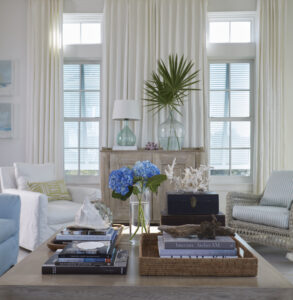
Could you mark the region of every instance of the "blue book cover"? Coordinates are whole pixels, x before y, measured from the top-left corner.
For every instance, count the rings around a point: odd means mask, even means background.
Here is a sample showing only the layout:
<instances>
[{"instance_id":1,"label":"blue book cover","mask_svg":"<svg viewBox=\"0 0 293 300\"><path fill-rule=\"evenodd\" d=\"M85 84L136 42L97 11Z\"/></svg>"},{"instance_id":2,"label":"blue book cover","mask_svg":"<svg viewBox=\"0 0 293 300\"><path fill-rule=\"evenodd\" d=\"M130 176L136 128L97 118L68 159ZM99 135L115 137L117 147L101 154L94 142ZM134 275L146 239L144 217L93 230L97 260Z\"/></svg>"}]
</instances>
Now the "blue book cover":
<instances>
[{"instance_id":1,"label":"blue book cover","mask_svg":"<svg viewBox=\"0 0 293 300\"><path fill-rule=\"evenodd\" d=\"M229 236L217 236L215 240L207 239L200 239L196 237L188 238L174 238L170 235L165 233L164 232L163 237L165 248L166 249L224 249L231 250L236 248L236 244L234 240Z\"/></svg>"},{"instance_id":2,"label":"blue book cover","mask_svg":"<svg viewBox=\"0 0 293 300\"><path fill-rule=\"evenodd\" d=\"M237 250L236 248L232 249L166 249L164 243L163 237L162 236L158 236L158 245L159 253L160 257L169 256L175 256L179 257L184 256L208 256L212 257L213 256L237 256Z\"/></svg>"}]
</instances>

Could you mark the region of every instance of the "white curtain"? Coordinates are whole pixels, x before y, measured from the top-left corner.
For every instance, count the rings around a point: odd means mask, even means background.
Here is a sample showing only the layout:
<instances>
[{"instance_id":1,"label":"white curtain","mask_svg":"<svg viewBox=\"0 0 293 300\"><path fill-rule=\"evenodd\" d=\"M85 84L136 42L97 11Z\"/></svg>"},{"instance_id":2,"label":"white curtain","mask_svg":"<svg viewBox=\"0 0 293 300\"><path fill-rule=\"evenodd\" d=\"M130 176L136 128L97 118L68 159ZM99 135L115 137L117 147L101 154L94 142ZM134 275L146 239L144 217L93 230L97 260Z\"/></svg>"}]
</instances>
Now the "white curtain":
<instances>
[{"instance_id":1,"label":"white curtain","mask_svg":"<svg viewBox=\"0 0 293 300\"><path fill-rule=\"evenodd\" d=\"M164 113L154 116L146 107L142 100L145 96L143 92L144 82L150 78L151 72L156 70L157 59L167 60L169 54L184 55L195 62L195 69L200 69L201 91L192 93L186 101L182 109L183 115L182 120L185 125L186 132L185 147L197 147L204 146L204 136L205 90L206 62L205 31L207 3L203 0L106 0L104 10L104 18L103 69L102 136L102 146L112 147L120 127L119 122L111 120L114 99L135 99L141 102L141 120L133 124L138 141L138 146L142 147L149 141L158 141L158 124L164 120Z\"/></svg>"},{"instance_id":2,"label":"white curtain","mask_svg":"<svg viewBox=\"0 0 293 300\"><path fill-rule=\"evenodd\" d=\"M62 67L63 63L62 52L62 26L63 0L29 0L27 18L28 22L27 33L27 41L28 45L27 52L27 114L28 118L27 127L27 137L26 158L27 162L36 163L43 163L50 162L55 163L57 175L59 177L63 176L63 121L62 78Z\"/></svg>"},{"instance_id":3,"label":"white curtain","mask_svg":"<svg viewBox=\"0 0 293 300\"><path fill-rule=\"evenodd\" d=\"M286 33L285 34L286 6L286 0L259 0L258 4L259 20L259 43L257 49L257 93L256 114L255 118L256 122L255 157L254 192L262 192L269 177L272 171L280 169L284 167L284 92L284 45Z\"/></svg>"}]
</instances>

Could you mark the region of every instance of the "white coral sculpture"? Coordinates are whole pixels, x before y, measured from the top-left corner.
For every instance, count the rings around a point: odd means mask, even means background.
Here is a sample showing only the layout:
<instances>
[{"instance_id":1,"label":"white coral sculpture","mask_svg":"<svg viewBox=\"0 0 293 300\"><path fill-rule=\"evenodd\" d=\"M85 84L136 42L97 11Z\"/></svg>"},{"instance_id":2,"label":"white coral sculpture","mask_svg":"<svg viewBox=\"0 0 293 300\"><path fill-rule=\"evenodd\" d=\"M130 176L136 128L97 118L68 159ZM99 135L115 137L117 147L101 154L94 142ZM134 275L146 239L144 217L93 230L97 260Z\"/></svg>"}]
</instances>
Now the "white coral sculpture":
<instances>
[{"instance_id":1,"label":"white coral sculpture","mask_svg":"<svg viewBox=\"0 0 293 300\"><path fill-rule=\"evenodd\" d=\"M209 180L209 170L212 169L208 166L202 165L198 168L187 167L184 171L180 176L174 176L174 168L176 164L176 157L173 161L171 167L169 164L165 172L165 173L170 182L175 184L175 188L177 191L192 192L204 192L208 190Z\"/></svg>"}]
</instances>

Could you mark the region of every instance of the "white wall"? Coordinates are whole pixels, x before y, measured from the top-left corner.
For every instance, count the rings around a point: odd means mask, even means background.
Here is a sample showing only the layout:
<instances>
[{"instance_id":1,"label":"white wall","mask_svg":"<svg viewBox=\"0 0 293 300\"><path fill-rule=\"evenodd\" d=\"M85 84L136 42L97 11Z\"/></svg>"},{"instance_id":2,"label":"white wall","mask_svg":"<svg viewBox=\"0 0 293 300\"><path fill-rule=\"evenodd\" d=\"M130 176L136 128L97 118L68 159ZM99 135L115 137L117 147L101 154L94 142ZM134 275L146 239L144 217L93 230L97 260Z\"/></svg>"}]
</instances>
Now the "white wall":
<instances>
[{"instance_id":1,"label":"white wall","mask_svg":"<svg viewBox=\"0 0 293 300\"><path fill-rule=\"evenodd\" d=\"M26 4L27 4L26 0L10 0L8 1L0 0L0 60L13 60L15 64L16 85L14 94L10 97L6 97L0 96L0 101L12 101L14 108L14 137L11 139L0 139L0 166L6 166L10 165L15 161L24 161L25 155L25 140L26 130L25 132L26 118L25 112L26 104Z\"/></svg>"},{"instance_id":2,"label":"white wall","mask_svg":"<svg viewBox=\"0 0 293 300\"><path fill-rule=\"evenodd\" d=\"M254 11L256 10L257 0L208 0L208 11L212 12L227 11Z\"/></svg>"},{"instance_id":3,"label":"white wall","mask_svg":"<svg viewBox=\"0 0 293 300\"><path fill-rule=\"evenodd\" d=\"M104 0L64 0L64 12L67 13L99 13L103 12L104 2Z\"/></svg>"}]
</instances>

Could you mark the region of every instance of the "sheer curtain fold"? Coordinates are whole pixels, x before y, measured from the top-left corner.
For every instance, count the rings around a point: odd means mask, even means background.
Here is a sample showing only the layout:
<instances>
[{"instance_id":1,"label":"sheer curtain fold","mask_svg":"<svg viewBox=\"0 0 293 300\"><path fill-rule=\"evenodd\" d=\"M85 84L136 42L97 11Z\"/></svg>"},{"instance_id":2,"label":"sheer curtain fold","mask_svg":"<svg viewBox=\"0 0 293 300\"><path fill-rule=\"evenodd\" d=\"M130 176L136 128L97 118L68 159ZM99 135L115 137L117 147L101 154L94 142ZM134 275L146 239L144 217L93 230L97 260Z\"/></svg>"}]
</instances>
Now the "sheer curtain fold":
<instances>
[{"instance_id":1,"label":"sheer curtain fold","mask_svg":"<svg viewBox=\"0 0 293 300\"><path fill-rule=\"evenodd\" d=\"M256 114L255 156L254 183L254 191L259 193L262 192L269 177L272 171L284 168L284 137L283 133L284 129L284 50L286 23L286 0L259 0L258 4L259 24L259 41L257 47L257 91Z\"/></svg>"},{"instance_id":2,"label":"sheer curtain fold","mask_svg":"<svg viewBox=\"0 0 293 300\"><path fill-rule=\"evenodd\" d=\"M184 55L196 63L195 69L200 69L201 91L193 93L186 101L182 111L183 115L182 120L185 124L186 134L185 147L204 146L204 116L205 104L204 100L205 90L203 83L206 72L205 32L206 12L206 0L106 0L104 10L104 18L105 22L104 31L105 40L103 46L103 87L102 124L103 128L102 139L102 146L112 147L120 127L118 122L112 120L113 100L122 98L129 99L135 99L141 102L141 121L132 124L138 139L138 146L142 147L149 141L158 141L158 125L164 118L164 113L153 115L146 107L142 100L145 96L143 92L144 82L150 78L151 72L155 70L157 59L167 60L169 54Z\"/></svg>"},{"instance_id":3,"label":"sheer curtain fold","mask_svg":"<svg viewBox=\"0 0 293 300\"><path fill-rule=\"evenodd\" d=\"M43 163L50 162L55 163L57 176L62 178L63 174L63 127L62 66L63 62L62 53L62 26L63 0L48 0L44 1L34 0L28 0L27 29L27 39L28 43L27 54L27 113L28 117L27 128L26 155L26 161L33 163Z\"/></svg>"}]
</instances>

